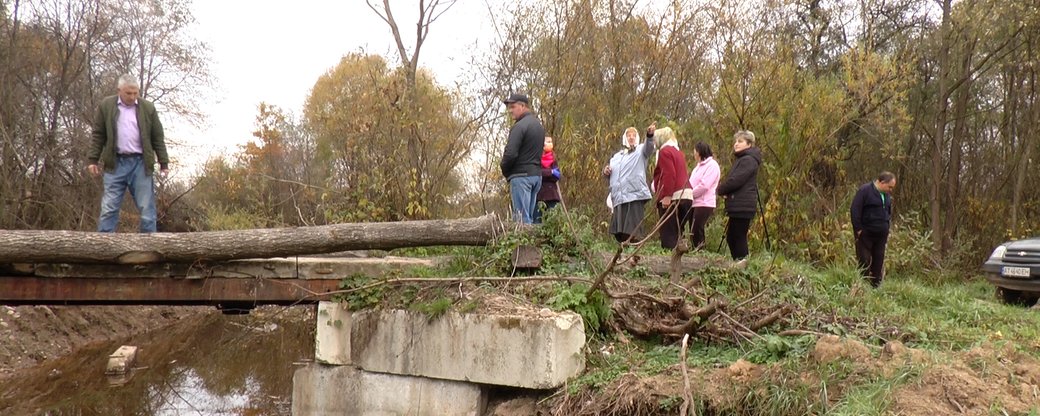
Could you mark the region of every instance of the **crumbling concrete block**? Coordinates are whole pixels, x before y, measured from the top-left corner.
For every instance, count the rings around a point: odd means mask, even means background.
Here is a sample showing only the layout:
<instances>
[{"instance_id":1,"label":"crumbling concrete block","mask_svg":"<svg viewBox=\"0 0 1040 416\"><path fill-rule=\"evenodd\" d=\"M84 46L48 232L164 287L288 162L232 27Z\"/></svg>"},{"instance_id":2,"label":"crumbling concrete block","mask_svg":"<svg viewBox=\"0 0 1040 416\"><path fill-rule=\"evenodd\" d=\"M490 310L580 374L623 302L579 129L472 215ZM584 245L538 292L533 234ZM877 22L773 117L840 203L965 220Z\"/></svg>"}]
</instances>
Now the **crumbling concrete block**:
<instances>
[{"instance_id":1,"label":"crumbling concrete block","mask_svg":"<svg viewBox=\"0 0 1040 416\"><path fill-rule=\"evenodd\" d=\"M559 313L548 310L509 313L465 314L450 312L436 317L403 310L390 310L350 312L337 305L319 305L328 314L318 315L316 361L334 364L352 364L368 371L537 389L556 388L583 371L585 364L583 351L585 335L581 316L570 312Z\"/></svg>"},{"instance_id":2,"label":"crumbling concrete block","mask_svg":"<svg viewBox=\"0 0 1040 416\"><path fill-rule=\"evenodd\" d=\"M105 374L110 375L118 375L125 374L130 371L135 360L138 347L134 346L127 346L125 345L120 347L112 354L110 356L106 367Z\"/></svg>"},{"instance_id":3,"label":"crumbling concrete block","mask_svg":"<svg viewBox=\"0 0 1040 416\"><path fill-rule=\"evenodd\" d=\"M481 386L464 382L366 372L351 366L332 366L320 364L311 364L296 370L293 379L292 416L351 415L478 416L483 414L487 401L486 393Z\"/></svg>"},{"instance_id":4,"label":"crumbling concrete block","mask_svg":"<svg viewBox=\"0 0 1040 416\"><path fill-rule=\"evenodd\" d=\"M346 303L328 302L319 302L316 321L317 326L315 342L315 360L320 363L336 365L345 365L350 363L351 315Z\"/></svg>"}]
</instances>

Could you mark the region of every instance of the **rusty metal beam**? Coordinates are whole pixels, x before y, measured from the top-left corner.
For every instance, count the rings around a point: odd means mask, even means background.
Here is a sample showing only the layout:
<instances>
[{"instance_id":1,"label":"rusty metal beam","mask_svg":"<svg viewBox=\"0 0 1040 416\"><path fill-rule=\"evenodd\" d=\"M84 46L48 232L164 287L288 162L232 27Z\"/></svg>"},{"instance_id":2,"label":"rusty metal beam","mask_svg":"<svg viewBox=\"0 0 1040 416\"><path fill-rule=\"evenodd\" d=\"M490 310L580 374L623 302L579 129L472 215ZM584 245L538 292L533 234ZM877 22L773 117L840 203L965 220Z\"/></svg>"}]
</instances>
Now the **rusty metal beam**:
<instances>
[{"instance_id":1,"label":"rusty metal beam","mask_svg":"<svg viewBox=\"0 0 1040 416\"><path fill-rule=\"evenodd\" d=\"M339 279L283 279L245 278L211 278L189 279L167 278L122 278L66 277L62 278L27 276L0 276L0 304L9 305L210 305L222 308L248 309L253 306L268 305L308 304L330 299L327 293L338 289Z\"/></svg>"}]
</instances>

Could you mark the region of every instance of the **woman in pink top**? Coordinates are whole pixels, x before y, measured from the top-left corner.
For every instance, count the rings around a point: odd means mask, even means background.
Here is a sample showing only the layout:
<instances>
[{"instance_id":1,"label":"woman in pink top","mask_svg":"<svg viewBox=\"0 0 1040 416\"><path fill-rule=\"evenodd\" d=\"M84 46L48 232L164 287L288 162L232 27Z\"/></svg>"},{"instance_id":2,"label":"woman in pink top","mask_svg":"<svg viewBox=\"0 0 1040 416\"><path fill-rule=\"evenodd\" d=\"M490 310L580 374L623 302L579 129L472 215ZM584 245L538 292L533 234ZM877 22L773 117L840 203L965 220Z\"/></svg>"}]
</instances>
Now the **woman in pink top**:
<instances>
[{"instance_id":1,"label":"woman in pink top","mask_svg":"<svg viewBox=\"0 0 1040 416\"><path fill-rule=\"evenodd\" d=\"M693 201L693 213L694 219L692 229L692 246L694 250L701 249L705 243L705 227L716 206L716 191L720 178L720 166L714 159L712 149L705 142L698 142L695 146L693 154L697 164L690 175L689 184L692 189Z\"/></svg>"}]
</instances>

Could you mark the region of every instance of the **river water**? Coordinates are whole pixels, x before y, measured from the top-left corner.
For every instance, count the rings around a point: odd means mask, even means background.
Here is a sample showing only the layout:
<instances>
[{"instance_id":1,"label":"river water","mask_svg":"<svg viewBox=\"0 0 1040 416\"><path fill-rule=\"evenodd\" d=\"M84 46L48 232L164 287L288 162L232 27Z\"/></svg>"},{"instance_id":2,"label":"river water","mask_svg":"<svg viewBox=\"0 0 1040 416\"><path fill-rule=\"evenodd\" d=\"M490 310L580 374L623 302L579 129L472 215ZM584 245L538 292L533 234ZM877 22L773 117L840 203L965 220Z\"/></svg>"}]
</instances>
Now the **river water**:
<instances>
[{"instance_id":1,"label":"river water","mask_svg":"<svg viewBox=\"0 0 1040 416\"><path fill-rule=\"evenodd\" d=\"M268 307L248 315L238 316L204 313L164 329L122 340L87 346L66 357L50 361L20 374L0 393L0 415L90 416L95 415L233 415L238 416L291 415L292 374L301 362L313 360L314 351L314 320L312 307L275 308ZM114 378L103 375L108 358L121 345L139 346L135 368L128 378Z\"/></svg>"}]
</instances>

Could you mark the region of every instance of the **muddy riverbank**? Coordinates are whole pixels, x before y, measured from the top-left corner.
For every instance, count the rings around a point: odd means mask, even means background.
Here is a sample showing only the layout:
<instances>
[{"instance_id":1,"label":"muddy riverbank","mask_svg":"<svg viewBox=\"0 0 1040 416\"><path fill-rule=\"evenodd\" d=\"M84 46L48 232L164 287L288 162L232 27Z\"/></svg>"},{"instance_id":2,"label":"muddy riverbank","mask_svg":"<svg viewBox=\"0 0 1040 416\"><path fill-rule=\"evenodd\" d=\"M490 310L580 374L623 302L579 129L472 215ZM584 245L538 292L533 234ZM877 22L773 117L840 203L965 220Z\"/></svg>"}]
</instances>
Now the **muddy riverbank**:
<instances>
[{"instance_id":1,"label":"muddy riverbank","mask_svg":"<svg viewBox=\"0 0 1040 416\"><path fill-rule=\"evenodd\" d=\"M39 363L29 368L12 368L0 382L0 415L165 415L188 414L213 415L288 415L290 409L294 363L313 358L313 307L259 308L250 315L238 316L222 315L208 308L183 308L135 310L136 316L116 318L130 311L104 310L105 314L95 316L95 311L50 310L56 318L79 315L85 321L67 325L42 325L39 334L19 333L30 338L19 344L5 347L14 358L9 361L23 366L40 358ZM109 378L103 374L108 355L123 344L140 347L134 370L128 379ZM123 331L128 332L154 324L157 329L143 330L139 334L76 344L87 337L81 328L104 325L91 320L114 314L108 324L113 334ZM45 346L46 354L61 355L67 347L71 353L52 359L17 354L25 345ZM17 311L21 319L32 313L48 314L37 307L30 312ZM58 340L48 344L45 337L56 334Z\"/></svg>"},{"instance_id":2,"label":"muddy riverbank","mask_svg":"<svg viewBox=\"0 0 1040 416\"><path fill-rule=\"evenodd\" d=\"M127 306L0 306L0 384L17 371L39 365L48 360L67 355L85 345L117 339L165 327L185 319L199 317L216 312L211 307Z\"/></svg>"}]
</instances>

